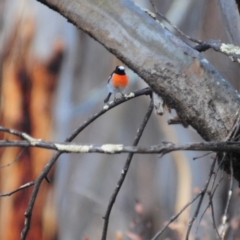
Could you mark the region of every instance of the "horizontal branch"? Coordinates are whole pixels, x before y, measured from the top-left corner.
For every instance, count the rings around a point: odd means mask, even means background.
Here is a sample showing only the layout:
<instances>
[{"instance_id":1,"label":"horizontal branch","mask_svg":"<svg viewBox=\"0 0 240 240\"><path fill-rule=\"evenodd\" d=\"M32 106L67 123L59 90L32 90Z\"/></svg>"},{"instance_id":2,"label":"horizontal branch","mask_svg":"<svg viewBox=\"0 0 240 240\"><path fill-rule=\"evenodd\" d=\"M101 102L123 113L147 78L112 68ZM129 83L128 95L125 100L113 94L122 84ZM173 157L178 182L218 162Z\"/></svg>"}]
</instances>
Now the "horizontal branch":
<instances>
[{"instance_id":1,"label":"horizontal branch","mask_svg":"<svg viewBox=\"0 0 240 240\"><path fill-rule=\"evenodd\" d=\"M220 52L224 54L229 57L232 61L240 63L240 47L230 44L222 43L221 41L217 40L207 40L200 43L196 46L194 48L199 51L205 51L210 48L214 49L215 51Z\"/></svg>"},{"instance_id":2,"label":"horizontal branch","mask_svg":"<svg viewBox=\"0 0 240 240\"><path fill-rule=\"evenodd\" d=\"M240 143L236 142L216 142L218 141L210 142L204 142L185 144L176 144L168 142L164 142L160 144L146 147L142 146L125 146L121 144L113 144L93 145L70 143L56 143L44 141L40 139L36 139L29 136L28 135L27 140L0 140L0 147L36 147L41 148L58 151L64 153L98 153L111 154L130 153L153 154L161 154L163 155L170 152L182 150L203 151L226 152L240 152Z\"/></svg>"}]
</instances>

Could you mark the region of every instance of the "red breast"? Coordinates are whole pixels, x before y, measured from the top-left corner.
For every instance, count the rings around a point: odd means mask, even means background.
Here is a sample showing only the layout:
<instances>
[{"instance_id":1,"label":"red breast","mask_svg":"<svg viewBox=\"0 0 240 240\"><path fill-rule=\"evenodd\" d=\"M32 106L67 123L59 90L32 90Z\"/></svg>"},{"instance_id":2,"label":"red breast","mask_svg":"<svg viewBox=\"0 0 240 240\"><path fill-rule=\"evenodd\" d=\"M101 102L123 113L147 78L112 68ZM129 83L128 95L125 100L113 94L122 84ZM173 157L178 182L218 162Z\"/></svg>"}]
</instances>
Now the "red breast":
<instances>
[{"instance_id":1,"label":"red breast","mask_svg":"<svg viewBox=\"0 0 240 240\"><path fill-rule=\"evenodd\" d=\"M129 80L127 75L125 74L122 75L115 73L114 72L111 78L112 85L117 88L125 88L128 84Z\"/></svg>"}]
</instances>

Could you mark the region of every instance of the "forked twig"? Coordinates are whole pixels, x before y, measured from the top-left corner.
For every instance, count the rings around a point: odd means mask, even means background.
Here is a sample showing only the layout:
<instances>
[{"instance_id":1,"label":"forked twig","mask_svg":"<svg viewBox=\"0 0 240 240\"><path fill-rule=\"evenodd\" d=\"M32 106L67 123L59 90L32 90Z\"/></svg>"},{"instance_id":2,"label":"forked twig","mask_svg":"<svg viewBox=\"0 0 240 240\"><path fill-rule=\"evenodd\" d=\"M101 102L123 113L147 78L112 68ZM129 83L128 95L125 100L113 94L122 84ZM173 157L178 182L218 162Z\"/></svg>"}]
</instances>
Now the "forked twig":
<instances>
[{"instance_id":1,"label":"forked twig","mask_svg":"<svg viewBox=\"0 0 240 240\"><path fill-rule=\"evenodd\" d=\"M201 196L202 192L201 190L196 196L181 209L178 213L171 217L169 221L166 223L164 227L157 232L151 240L157 240L170 224L178 218L191 204Z\"/></svg>"},{"instance_id":2,"label":"forked twig","mask_svg":"<svg viewBox=\"0 0 240 240\"><path fill-rule=\"evenodd\" d=\"M105 214L103 218L104 219L104 223L102 235L102 240L106 240L107 234L108 225L111 211L114 204L117 196L119 192L127 174L133 157L134 153L129 153L121 173L121 175L119 179L116 187L111 197ZM141 123L140 127L137 131L133 144L133 146L137 146L145 128L148 121L151 115L153 108L153 100L151 100L149 107L145 116L142 123Z\"/></svg>"},{"instance_id":3,"label":"forked twig","mask_svg":"<svg viewBox=\"0 0 240 240\"><path fill-rule=\"evenodd\" d=\"M61 154L63 152L57 152L49 161L44 167L42 171L39 175L35 181L34 187L25 213L25 220L23 229L21 233L21 240L25 240L30 227L31 218L32 212L39 189L42 182L46 176ZM150 88L146 88L141 90L140 90L130 93L130 94L120 98L116 101L115 102L111 102L103 107L104 108L91 117L81 125L74 130L72 134L71 133L67 139L66 137L66 142L70 142L82 131L95 120L108 111L122 103L123 103L131 99L144 95L150 95L152 92Z\"/></svg>"},{"instance_id":4,"label":"forked twig","mask_svg":"<svg viewBox=\"0 0 240 240\"><path fill-rule=\"evenodd\" d=\"M208 194L209 196L209 202L202 214L199 220L198 227L197 225L196 234L198 231L198 229L203 218L206 212L209 207L211 208L212 219L215 230L218 237L220 238L220 236L217 227L215 219L214 208L212 199L213 199L215 193L223 179L223 174L220 179L217 183L215 186L215 184L219 170L221 169L221 166L226 156L225 154L224 154L219 163L217 167L217 169L214 173L214 178L212 182L212 186L211 189Z\"/></svg>"},{"instance_id":5,"label":"forked twig","mask_svg":"<svg viewBox=\"0 0 240 240\"><path fill-rule=\"evenodd\" d=\"M239 144L235 142L220 142L200 143L180 145L176 145L172 143L164 143L161 145L155 146L151 146L147 148L140 147L136 147L137 143L133 146L113 145L109 144L105 145L91 145L91 147L87 145L73 145L67 144L73 140L79 133L95 120L109 110L122 103L132 98L146 94L150 95L152 91L148 88L126 95L115 102L111 102L103 107L103 109L91 117L79 127L75 129L71 135L66 140L66 144L61 144L47 142L37 139L35 139L25 133L2 127L0 127L0 131L5 131L25 139L20 141L6 141L4 146L17 146L30 147L28 146L36 147L40 147L57 150L57 152L44 167L42 171L36 179L32 182L26 183L10 193L2 194L0 196L6 196L28 187L34 185L32 193L25 214L25 222L21 237L22 240L26 238L30 225L32 212L37 195L42 181L47 175L51 168L62 153L69 152L98 152L112 154L123 152L128 152L130 156L136 153L160 153L163 155L170 152L180 150L197 150L220 151L226 152L239 150ZM198 196L200 199L194 215L192 219L189 223L188 231L186 237L188 240L192 225L199 212L202 202L202 200L207 190L209 182L213 174L211 169L209 178L205 187ZM106 222L106 226L102 232L107 234L108 221L111 210L121 185L118 190L117 187L110 201L109 206L105 215ZM126 163L127 167L123 169L123 172L124 177L121 176L120 183L124 181L127 171L124 170L128 168L131 161L132 156ZM177 218L192 202L190 202L184 208L169 221L169 224ZM234 137L239 127L234 124L236 131L233 131ZM156 236L158 237L161 234L161 230ZM0 140L0 145L3 143ZM167 225L163 230L167 227Z\"/></svg>"},{"instance_id":6,"label":"forked twig","mask_svg":"<svg viewBox=\"0 0 240 240\"><path fill-rule=\"evenodd\" d=\"M209 202L202 214L199 221L196 231L197 234L198 230L198 229L202 220L204 215L205 215L206 212L209 207L211 208L212 221L213 221L214 228L219 239L220 239L220 235L218 231L217 226L215 219L214 208L213 202L212 200L215 193L223 179L223 176L222 176L214 188L214 190L209 192L208 194L209 196Z\"/></svg>"},{"instance_id":7,"label":"forked twig","mask_svg":"<svg viewBox=\"0 0 240 240\"><path fill-rule=\"evenodd\" d=\"M206 193L211 179L214 173L214 171L215 165L217 161L217 156L213 161L212 165L211 166L208 179L206 183L200 196L200 197L199 201L195 210L195 212L192 218L189 223L188 230L187 228L186 240L190 239L189 238L190 233L194 222L198 215L202 204L203 199Z\"/></svg>"},{"instance_id":8,"label":"forked twig","mask_svg":"<svg viewBox=\"0 0 240 240\"><path fill-rule=\"evenodd\" d=\"M203 189L188 203L176 214L173 216L171 218L165 225L162 229L159 230L151 240L157 240L170 224L180 216L182 212L184 212L187 207L188 207L200 197L197 208L196 207L195 213L192 219L189 223L189 226L187 232L186 239L188 239L191 228L194 221L197 216L200 209L203 198L206 192L212 176L216 162L216 159L218 158L215 158L211 166L208 179Z\"/></svg>"}]
</instances>

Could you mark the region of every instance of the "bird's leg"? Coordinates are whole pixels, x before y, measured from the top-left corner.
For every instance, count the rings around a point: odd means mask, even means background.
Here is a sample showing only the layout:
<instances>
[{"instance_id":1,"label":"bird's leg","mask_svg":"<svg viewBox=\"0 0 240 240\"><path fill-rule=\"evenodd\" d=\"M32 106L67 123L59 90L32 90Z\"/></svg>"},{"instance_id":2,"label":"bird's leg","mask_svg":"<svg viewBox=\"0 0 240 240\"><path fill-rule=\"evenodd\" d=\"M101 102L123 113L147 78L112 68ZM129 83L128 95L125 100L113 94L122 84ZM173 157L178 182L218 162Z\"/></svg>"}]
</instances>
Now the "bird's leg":
<instances>
[{"instance_id":1,"label":"bird's leg","mask_svg":"<svg viewBox=\"0 0 240 240\"><path fill-rule=\"evenodd\" d=\"M117 101L116 94L117 93L113 93L114 95L114 102L116 102Z\"/></svg>"},{"instance_id":2,"label":"bird's leg","mask_svg":"<svg viewBox=\"0 0 240 240\"><path fill-rule=\"evenodd\" d=\"M111 96L111 95L110 91L107 97L104 101L104 103L107 103L109 100Z\"/></svg>"}]
</instances>

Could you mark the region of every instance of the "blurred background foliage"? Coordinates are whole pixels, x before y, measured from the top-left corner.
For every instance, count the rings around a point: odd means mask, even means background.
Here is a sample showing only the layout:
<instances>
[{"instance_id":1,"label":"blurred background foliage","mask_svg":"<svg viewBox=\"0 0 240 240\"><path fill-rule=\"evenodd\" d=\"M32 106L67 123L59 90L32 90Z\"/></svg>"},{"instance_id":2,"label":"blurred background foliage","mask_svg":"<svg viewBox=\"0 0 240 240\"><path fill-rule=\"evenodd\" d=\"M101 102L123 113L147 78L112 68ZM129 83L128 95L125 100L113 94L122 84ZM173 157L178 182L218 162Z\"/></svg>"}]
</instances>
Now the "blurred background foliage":
<instances>
[{"instance_id":1,"label":"blurred background foliage","mask_svg":"<svg viewBox=\"0 0 240 240\"><path fill-rule=\"evenodd\" d=\"M103 107L103 100L107 94L106 82L109 75L120 62L98 43L58 14L35 1L0 0L1 82L1 110L0 117L1 125L26 132L37 138L54 141L63 141L72 130ZM116 185L126 158L126 154L116 155L86 154L70 154L61 156L50 176L51 184L45 182L41 188L33 213L31 228L27 239L100 239L103 225L103 218L109 199ZM174 213L178 211L199 191L206 181L212 160L211 155L193 161L193 158L203 154L194 152L175 152L160 158L156 155L135 155L128 174L114 206L109 223L108 239L150 239ZM205 0L155 0L158 9L185 33L197 39L218 39L228 42L222 22L219 7L216 0L211 1ZM92 124L79 135L75 142L99 144L108 143L120 143L131 145L137 130L147 109L150 99L146 95L121 105L107 113ZM12 191L23 183L34 180L53 153L44 150L11 148L0 150L0 164L5 167L0 168L0 192ZM31 188L6 198L0 198L0 239L19 239L24 219L24 213L31 192ZM191 127L186 129L181 126L167 126L167 120L172 115L168 113L161 117L153 113L139 145L152 145L164 141L183 143L202 140ZM225 56L210 50L205 55L221 74L239 90L239 66L231 61ZM192 204L165 233L161 239L183 239L190 219L196 206ZM214 202L216 222L220 223L226 201L229 182L228 176L224 176L224 180L215 195ZM210 212L206 212L202 220L197 233L193 230L192 238L215 239ZM230 223L229 234L237 237L236 228L239 223L239 210L234 209L238 200L238 191L236 187L231 203L229 219L235 219L234 223ZM144 81L127 68L131 83L126 92L146 87ZM134 0L140 7L152 9L148 0ZM208 203L208 199L205 199L201 212ZM11 137L1 134L1 138ZM9 167L5 165L15 161ZM194 227L199 224L199 218Z\"/></svg>"}]
</instances>

